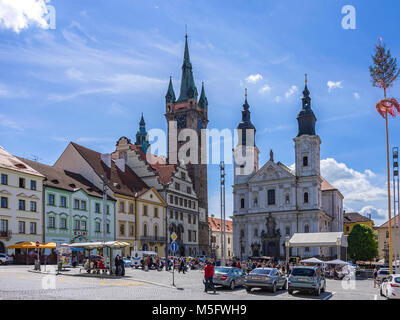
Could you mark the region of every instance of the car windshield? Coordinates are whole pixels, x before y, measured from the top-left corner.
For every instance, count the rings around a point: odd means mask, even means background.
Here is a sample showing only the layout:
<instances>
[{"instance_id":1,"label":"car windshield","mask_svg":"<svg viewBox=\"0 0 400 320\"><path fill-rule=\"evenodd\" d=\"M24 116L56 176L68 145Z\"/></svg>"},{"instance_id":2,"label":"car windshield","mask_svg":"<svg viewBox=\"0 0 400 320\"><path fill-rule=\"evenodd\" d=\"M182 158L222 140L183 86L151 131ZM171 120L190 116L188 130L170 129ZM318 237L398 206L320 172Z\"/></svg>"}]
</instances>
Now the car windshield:
<instances>
[{"instance_id":1,"label":"car windshield","mask_svg":"<svg viewBox=\"0 0 400 320\"><path fill-rule=\"evenodd\" d=\"M396 283L400 283L400 277L396 277L395 279L394 277L394 282Z\"/></svg>"},{"instance_id":2,"label":"car windshield","mask_svg":"<svg viewBox=\"0 0 400 320\"><path fill-rule=\"evenodd\" d=\"M227 268L215 268L215 272L222 273L228 273L233 269Z\"/></svg>"},{"instance_id":3,"label":"car windshield","mask_svg":"<svg viewBox=\"0 0 400 320\"><path fill-rule=\"evenodd\" d=\"M313 269L303 268L294 268L291 274L291 275L296 276L304 276L311 277L315 275L315 271Z\"/></svg>"},{"instance_id":4,"label":"car windshield","mask_svg":"<svg viewBox=\"0 0 400 320\"><path fill-rule=\"evenodd\" d=\"M382 274L386 275L389 274L389 271L385 270L380 270L379 273Z\"/></svg>"},{"instance_id":5,"label":"car windshield","mask_svg":"<svg viewBox=\"0 0 400 320\"><path fill-rule=\"evenodd\" d=\"M256 274L269 275L271 271L271 269L255 269L250 273L252 274Z\"/></svg>"}]
</instances>

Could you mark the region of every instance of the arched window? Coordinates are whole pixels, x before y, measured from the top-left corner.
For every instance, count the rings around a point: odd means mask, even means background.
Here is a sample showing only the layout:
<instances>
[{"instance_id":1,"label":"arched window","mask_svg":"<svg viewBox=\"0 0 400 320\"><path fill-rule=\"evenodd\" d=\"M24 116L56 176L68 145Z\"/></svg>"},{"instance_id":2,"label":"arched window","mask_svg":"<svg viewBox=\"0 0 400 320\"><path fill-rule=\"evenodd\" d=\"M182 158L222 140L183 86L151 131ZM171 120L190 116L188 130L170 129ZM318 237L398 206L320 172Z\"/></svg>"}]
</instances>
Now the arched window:
<instances>
[{"instance_id":1,"label":"arched window","mask_svg":"<svg viewBox=\"0 0 400 320\"><path fill-rule=\"evenodd\" d=\"M305 233L309 233L309 225L305 225L304 230Z\"/></svg>"},{"instance_id":2,"label":"arched window","mask_svg":"<svg viewBox=\"0 0 400 320\"><path fill-rule=\"evenodd\" d=\"M305 156L303 158L303 165L304 167L308 166L308 158L309 157Z\"/></svg>"},{"instance_id":3,"label":"arched window","mask_svg":"<svg viewBox=\"0 0 400 320\"><path fill-rule=\"evenodd\" d=\"M308 203L309 201L309 197L308 192L305 192L304 195L304 203Z\"/></svg>"},{"instance_id":4,"label":"arched window","mask_svg":"<svg viewBox=\"0 0 400 320\"><path fill-rule=\"evenodd\" d=\"M156 240L158 237L158 227L156 224L154 227L154 236Z\"/></svg>"},{"instance_id":5,"label":"arched window","mask_svg":"<svg viewBox=\"0 0 400 320\"><path fill-rule=\"evenodd\" d=\"M143 233L144 237L147 237L147 226L145 223L143 226Z\"/></svg>"},{"instance_id":6,"label":"arched window","mask_svg":"<svg viewBox=\"0 0 400 320\"><path fill-rule=\"evenodd\" d=\"M241 198L241 208L245 208L245 199L243 198Z\"/></svg>"},{"instance_id":7,"label":"arched window","mask_svg":"<svg viewBox=\"0 0 400 320\"><path fill-rule=\"evenodd\" d=\"M290 227L286 227L285 231L285 235L288 235L286 236L290 235Z\"/></svg>"}]
</instances>

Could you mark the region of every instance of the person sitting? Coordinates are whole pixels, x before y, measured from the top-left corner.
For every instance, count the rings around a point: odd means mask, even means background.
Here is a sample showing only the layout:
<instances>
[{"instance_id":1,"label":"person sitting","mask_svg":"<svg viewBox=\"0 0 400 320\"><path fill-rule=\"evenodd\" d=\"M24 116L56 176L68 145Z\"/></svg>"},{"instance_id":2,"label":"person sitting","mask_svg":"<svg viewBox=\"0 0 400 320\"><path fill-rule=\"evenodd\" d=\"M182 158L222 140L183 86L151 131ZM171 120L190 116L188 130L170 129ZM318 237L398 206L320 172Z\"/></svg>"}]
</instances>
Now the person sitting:
<instances>
[{"instance_id":1,"label":"person sitting","mask_svg":"<svg viewBox=\"0 0 400 320\"><path fill-rule=\"evenodd\" d=\"M100 260L98 264L98 269L101 269L101 273L102 272L104 272L105 268L105 266L103 260ZM100 270L98 271L99 273L100 271Z\"/></svg>"},{"instance_id":2,"label":"person sitting","mask_svg":"<svg viewBox=\"0 0 400 320\"><path fill-rule=\"evenodd\" d=\"M88 273L90 273L90 266L89 259L86 259L84 263L84 270L87 270Z\"/></svg>"}]
</instances>

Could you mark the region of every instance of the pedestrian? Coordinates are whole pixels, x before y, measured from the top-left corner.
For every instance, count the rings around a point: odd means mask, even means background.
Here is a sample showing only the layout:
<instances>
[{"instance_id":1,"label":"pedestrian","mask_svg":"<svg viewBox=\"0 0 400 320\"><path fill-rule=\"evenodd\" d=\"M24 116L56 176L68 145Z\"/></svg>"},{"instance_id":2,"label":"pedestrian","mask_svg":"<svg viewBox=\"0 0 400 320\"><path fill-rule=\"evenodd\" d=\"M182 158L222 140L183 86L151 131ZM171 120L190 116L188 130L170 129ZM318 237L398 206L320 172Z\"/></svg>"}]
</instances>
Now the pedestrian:
<instances>
[{"instance_id":1,"label":"pedestrian","mask_svg":"<svg viewBox=\"0 0 400 320\"><path fill-rule=\"evenodd\" d=\"M78 256L74 255L72 260L72 264L73 268L75 268L77 264L77 257Z\"/></svg>"},{"instance_id":2,"label":"pedestrian","mask_svg":"<svg viewBox=\"0 0 400 320\"><path fill-rule=\"evenodd\" d=\"M205 282L205 292L207 293L209 287L214 291L214 295L216 292L215 287L213 281L214 272L214 268L212 264L208 261L207 260L206 264L204 276Z\"/></svg>"},{"instance_id":3,"label":"pedestrian","mask_svg":"<svg viewBox=\"0 0 400 320\"><path fill-rule=\"evenodd\" d=\"M123 260L121 256L120 255L119 260L120 274L118 275L123 276L125 275L125 265Z\"/></svg>"},{"instance_id":4,"label":"pedestrian","mask_svg":"<svg viewBox=\"0 0 400 320\"><path fill-rule=\"evenodd\" d=\"M119 256L118 254L115 258L115 268L116 268L115 272L118 277L120 274L120 261Z\"/></svg>"},{"instance_id":5,"label":"pedestrian","mask_svg":"<svg viewBox=\"0 0 400 320\"><path fill-rule=\"evenodd\" d=\"M377 277L378 273L377 267L375 267L373 274L374 288L376 288L377 281Z\"/></svg>"}]
</instances>

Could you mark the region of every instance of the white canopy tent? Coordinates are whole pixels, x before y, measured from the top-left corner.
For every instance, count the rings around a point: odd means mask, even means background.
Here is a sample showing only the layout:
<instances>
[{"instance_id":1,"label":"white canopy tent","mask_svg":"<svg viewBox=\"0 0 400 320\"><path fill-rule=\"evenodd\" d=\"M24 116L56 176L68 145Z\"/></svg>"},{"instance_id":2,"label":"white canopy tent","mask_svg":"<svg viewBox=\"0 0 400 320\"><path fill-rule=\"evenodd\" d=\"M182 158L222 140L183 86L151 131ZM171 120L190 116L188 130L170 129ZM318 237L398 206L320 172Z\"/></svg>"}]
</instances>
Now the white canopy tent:
<instances>
[{"instance_id":1,"label":"white canopy tent","mask_svg":"<svg viewBox=\"0 0 400 320\"><path fill-rule=\"evenodd\" d=\"M314 257L312 258L306 259L299 261L302 263L307 263L320 264L324 264L325 262Z\"/></svg>"},{"instance_id":2,"label":"white canopy tent","mask_svg":"<svg viewBox=\"0 0 400 320\"><path fill-rule=\"evenodd\" d=\"M109 241L107 242L90 242L74 243L69 245L69 247L77 248L81 248L90 250L93 249L97 249L106 247L115 249L119 248L123 248L129 246L130 246L130 244L126 242L116 241Z\"/></svg>"},{"instance_id":3,"label":"white canopy tent","mask_svg":"<svg viewBox=\"0 0 400 320\"><path fill-rule=\"evenodd\" d=\"M347 238L343 232L317 232L315 233L294 233L292 237L285 242L287 259L288 257L290 247L298 248L301 247L334 247L338 248L338 260L340 257L340 247L348 247Z\"/></svg>"},{"instance_id":4,"label":"white canopy tent","mask_svg":"<svg viewBox=\"0 0 400 320\"><path fill-rule=\"evenodd\" d=\"M337 259L333 260L324 262L327 264L342 265L349 265L349 263L341 260L340 259Z\"/></svg>"}]
</instances>

